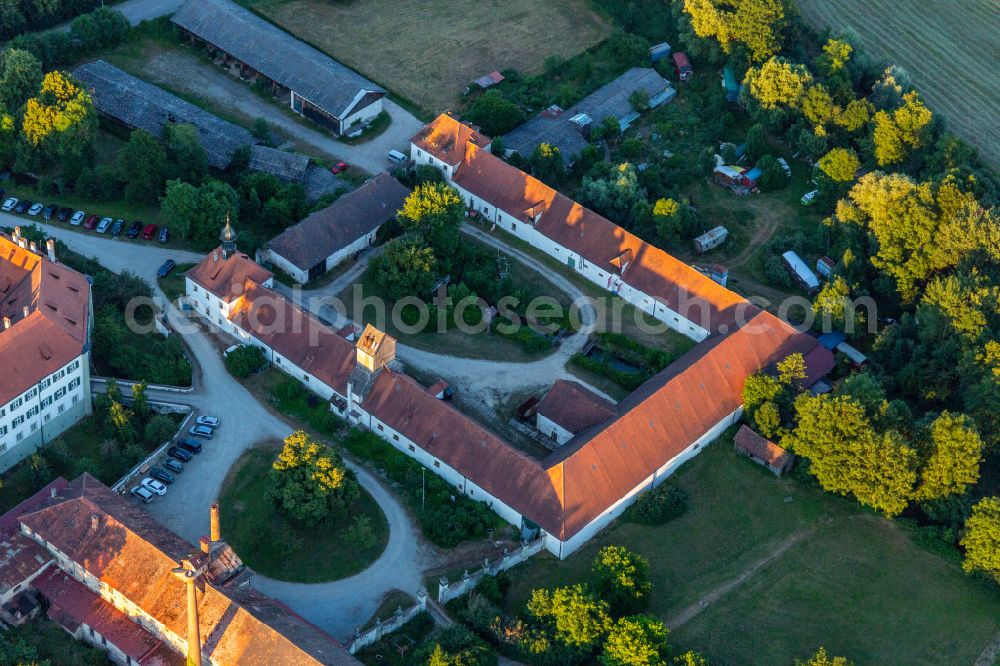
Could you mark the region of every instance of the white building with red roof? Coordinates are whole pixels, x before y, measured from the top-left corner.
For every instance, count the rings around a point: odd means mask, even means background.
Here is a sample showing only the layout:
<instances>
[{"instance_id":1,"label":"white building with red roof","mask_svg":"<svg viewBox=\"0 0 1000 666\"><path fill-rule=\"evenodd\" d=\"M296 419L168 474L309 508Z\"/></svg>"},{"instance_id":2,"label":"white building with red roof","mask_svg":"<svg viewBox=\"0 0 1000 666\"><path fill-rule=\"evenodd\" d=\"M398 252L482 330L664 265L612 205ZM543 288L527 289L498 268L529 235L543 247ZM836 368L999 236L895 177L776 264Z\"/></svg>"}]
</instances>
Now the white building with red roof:
<instances>
[{"instance_id":1,"label":"white building with red roof","mask_svg":"<svg viewBox=\"0 0 1000 666\"><path fill-rule=\"evenodd\" d=\"M43 249L22 236L18 227L12 237L0 233L0 471L6 470L58 436L91 412L89 361L92 309L90 284L87 278L57 261L53 240Z\"/></svg>"}]
</instances>

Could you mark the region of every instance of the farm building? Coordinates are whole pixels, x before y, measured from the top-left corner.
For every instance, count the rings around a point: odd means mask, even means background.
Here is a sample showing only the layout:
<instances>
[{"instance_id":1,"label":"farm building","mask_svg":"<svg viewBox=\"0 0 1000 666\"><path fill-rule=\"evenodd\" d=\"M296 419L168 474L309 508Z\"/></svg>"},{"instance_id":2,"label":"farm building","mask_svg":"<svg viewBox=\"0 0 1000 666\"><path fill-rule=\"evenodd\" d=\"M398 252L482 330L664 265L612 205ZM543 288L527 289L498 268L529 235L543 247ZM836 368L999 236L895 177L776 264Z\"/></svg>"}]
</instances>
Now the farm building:
<instances>
[{"instance_id":1,"label":"farm building","mask_svg":"<svg viewBox=\"0 0 1000 666\"><path fill-rule=\"evenodd\" d=\"M728 237L728 231L726 227L721 226L717 226L694 239L693 243L696 251L699 253L704 253L722 244Z\"/></svg>"},{"instance_id":2,"label":"farm building","mask_svg":"<svg viewBox=\"0 0 1000 666\"><path fill-rule=\"evenodd\" d=\"M615 117L624 131L640 115L629 100L637 91L648 97L648 107L653 108L671 100L676 93L671 84L651 68L632 68L613 81L595 91L573 106L566 110L553 106L504 136L504 145L509 153L515 152L525 157L530 156L539 145L546 143L559 149L567 163L573 163L589 142L590 127L600 124L605 118Z\"/></svg>"},{"instance_id":3,"label":"farm building","mask_svg":"<svg viewBox=\"0 0 1000 666\"><path fill-rule=\"evenodd\" d=\"M763 173L760 167L755 166L741 175L740 185L741 184L749 189L756 188Z\"/></svg>"},{"instance_id":4,"label":"farm building","mask_svg":"<svg viewBox=\"0 0 1000 666\"><path fill-rule=\"evenodd\" d=\"M222 170L229 166L236 151L242 146L256 143L254 137L245 129L223 120L154 85L133 76L101 59L78 67L72 74L87 89L99 114L131 129L142 129L162 140L165 125L169 123L191 124L196 129L210 166Z\"/></svg>"},{"instance_id":5,"label":"farm building","mask_svg":"<svg viewBox=\"0 0 1000 666\"><path fill-rule=\"evenodd\" d=\"M385 90L352 70L230 0L188 0L170 19L196 44L204 44L213 55L220 56L224 64L234 66L242 78L267 84L273 93L293 110L338 134L345 134L370 122L382 111Z\"/></svg>"},{"instance_id":6,"label":"farm building","mask_svg":"<svg viewBox=\"0 0 1000 666\"><path fill-rule=\"evenodd\" d=\"M715 263L717 264L705 265L694 265L694 268L704 275L707 276L717 283L723 286L727 286L729 273L728 268L723 265Z\"/></svg>"},{"instance_id":7,"label":"farm building","mask_svg":"<svg viewBox=\"0 0 1000 666\"><path fill-rule=\"evenodd\" d=\"M786 450L752 430L747 425L742 425L734 437L734 451L748 457L755 462L768 469L777 476L790 469L794 461L794 456Z\"/></svg>"},{"instance_id":8,"label":"farm building","mask_svg":"<svg viewBox=\"0 0 1000 666\"><path fill-rule=\"evenodd\" d=\"M498 71L493 71L479 78L474 83L484 90L502 82L506 78Z\"/></svg>"},{"instance_id":9,"label":"farm building","mask_svg":"<svg viewBox=\"0 0 1000 666\"><path fill-rule=\"evenodd\" d=\"M810 293L815 292L819 287L819 282L816 276L799 256L793 251L787 251L782 256L782 260L790 274L796 281L799 284Z\"/></svg>"},{"instance_id":10,"label":"farm building","mask_svg":"<svg viewBox=\"0 0 1000 666\"><path fill-rule=\"evenodd\" d=\"M669 57L671 53L671 46L666 42L661 42L649 48L649 56L650 62L657 62Z\"/></svg>"},{"instance_id":11,"label":"farm building","mask_svg":"<svg viewBox=\"0 0 1000 666\"><path fill-rule=\"evenodd\" d=\"M747 171L742 167L730 165L718 165L713 171L713 179L719 184L725 187L731 187L742 183L743 172Z\"/></svg>"},{"instance_id":12,"label":"farm building","mask_svg":"<svg viewBox=\"0 0 1000 666\"><path fill-rule=\"evenodd\" d=\"M308 156L255 144L251 149L250 158L246 168L251 171L270 174L285 183L302 185L305 189L307 199L313 201L326 194L341 189L350 189L349 185L325 168L312 162Z\"/></svg>"},{"instance_id":13,"label":"farm building","mask_svg":"<svg viewBox=\"0 0 1000 666\"><path fill-rule=\"evenodd\" d=\"M694 72L687 55L683 52L677 52L673 54L673 58L675 70L680 81L689 81L693 76Z\"/></svg>"},{"instance_id":14,"label":"farm building","mask_svg":"<svg viewBox=\"0 0 1000 666\"><path fill-rule=\"evenodd\" d=\"M555 440L559 445L563 445L574 436L615 416L615 407L613 403L597 395L587 388L577 382L559 379L538 405L536 411L536 426L539 431Z\"/></svg>"},{"instance_id":15,"label":"farm building","mask_svg":"<svg viewBox=\"0 0 1000 666\"><path fill-rule=\"evenodd\" d=\"M356 190L343 196L329 206L310 215L265 244L265 258L303 284L315 279L355 253L372 245L378 230L382 224L394 218L409 193L408 189L386 173L380 173Z\"/></svg>"}]
</instances>

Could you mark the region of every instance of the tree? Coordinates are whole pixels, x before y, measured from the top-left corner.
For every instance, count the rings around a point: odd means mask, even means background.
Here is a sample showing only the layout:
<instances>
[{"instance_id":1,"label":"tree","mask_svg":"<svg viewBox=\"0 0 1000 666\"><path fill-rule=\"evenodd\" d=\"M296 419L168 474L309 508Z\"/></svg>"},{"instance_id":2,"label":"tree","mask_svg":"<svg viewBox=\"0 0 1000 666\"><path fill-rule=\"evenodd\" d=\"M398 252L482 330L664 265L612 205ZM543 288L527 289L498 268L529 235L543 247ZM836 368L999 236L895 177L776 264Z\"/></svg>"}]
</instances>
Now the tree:
<instances>
[{"instance_id":1,"label":"tree","mask_svg":"<svg viewBox=\"0 0 1000 666\"><path fill-rule=\"evenodd\" d=\"M746 148L745 153L749 162L755 162L768 152L768 148L764 126L757 122L749 128L746 135Z\"/></svg>"},{"instance_id":2,"label":"tree","mask_svg":"<svg viewBox=\"0 0 1000 666\"><path fill-rule=\"evenodd\" d=\"M877 111L874 118L875 124L873 135L875 157L879 167L895 164L905 159L910 149L918 148L925 144L928 138L928 132L933 114L923 103L919 96L914 90L903 95L903 105L891 112L885 110Z\"/></svg>"},{"instance_id":3,"label":"tree","mask_svg":"<svg viewBox=\"0 0 1000 666\"><path fill-rule=\"evenodd\" d=\"M141 422L145 422L150 414L150 410L148 402L148 398L146 393L148 385L146 381L140 381L131 385L132 403L132 408L134 413Z\"/></svg>"},{"instance_id":4,"label":"tree","mask_svg":"<svg viewBox=\"0 0 1000 666\"><path fill-rule=\"evenodd\" d=\"M169 158L173 165L173 177L185 182L195 184L199 184L206 174L208 165L205 151L196 128L192 124L182 123L166 123L163 132L163 139Z\"/></svg>"},{"instance_id":5,"label":"tree","mask_svg":"<svg viewBox=\"0 0 1000 666\"><path fill-rule=\"evenodd\" d=\"M238 195L232 187L222 181L210 180L199 187L177 180L167 181L166 192L160 207L162 218L171 220L171 229L183 239L187 239L207 247L216 242L218 232L227 216L235 217L238 209Z\"/></svg>"},{"instance_id":6,"label":"tree","mask_svg":"<svg viewBox=\"0 0 1000 666\"><path fill-rule=\"evenodd\" d=\"M784 4L779 0L743 0L739 2L730 2L726 0L684 0L684 11L691 17L691 26L697 36L716 38L724 51L729 54L733 42L742 42L748 49L753 60L761 62L780 50L783 39L782 35L785 25Z\"/></svg>"},{"instance_id":7,"label":"tree","mask_svg":"<svg viewBox=\"0 0 1000 666\"><path fill-rule=\"evenodd\" d=\"M705 657L698 653L689 650L689 651L675 657L672 663L675 666L708 666L709 662Z\"/></svg>"},{"instance_id":8,"label":"tree","mask_svg":"<svg viewBox=\"0 0 1000 666\"><path fill-rule=\"evenodd\" d=\"M656 201L653 210L653 221L658 235L665 244L672 244L691 234L693 226L697 223L697 218L692 213L687 198L680 201L669 198L661 198Z\"/></svg>"},{"instance_id":9,"label":"tree","mask_svg":"<svg viewBox=\"0 0 1000 666\"><path fill-rule=\"evenodd\" d=\"M833 120L835 124L841 127L849 133L855 132L867 126L870 120L873 109L872 103L865 99L856 99L847 103L845 107L839 112Z\"/></svg>"},{"instance_id":10,"label":"tree","mask_svg":"<svg viewBox=\"0 0 1000 666\"><path fill-rule=\"evenodd\" d=\"M771 400L760 405L753 413L754 422L761 434L765 437L770 439L775 437L779 434L781 427L781 417L780 410L777 404Z\"/></svg>"},{"instance_id":11,"label":"tree","mask_svg":"<svg viewBox=\"0 0 1000 666\"><path fill-rule=\"evenodd\" d=\"M762 191L766 192L775 191L784 188L789 182L787 177L783 169L776 159L770 155L764 155L757 163L757 167L761 169L761 175L759 181L759 186Z\"/></svg>"},{"instance_id":12,"label":"tree","mask_svg":"<svg viewBox=\"0 0 1000 666\"><path fill-rule=\"evenodd\" d=\"M971 516L965 522L965 535L959 543L966 551L962 566L966 572L979 571L984 572L1000 583L1000 497L986 497L977 502L973 507Z\"/></svg>"},{"instance_id":13,"label":"tree","mask_svg":"<svg viewBox=\"0 0 1000 666\"><path fill-rule=\"evenodd\" d=\"M826 283L820 292L814 299L812 306L813 312L823 318L824 323L828 322L841 331L845 331L848 313L853 311L850 295L850 290L844 278L838 275L834 277Z\"/></svg>"},{"instance_id":14,"label":"tree","mask_svg":"<svg viewBox=\"0 0 1000 666\"><path fill-rule=\"evenodd\" d=\"M832 96L823 84L813 84L807 88L801 102L801 110L806 119L818 128L822 128L836 116L840 110L834 103Z\"/></svg>"},{"instance_id":15,"label":"tree","mask_svg":"<svg viewBox=\"0 0 1000 666\"><path fill-rule=\"evenodd\" d=\"M746 411L751 412L764 403L775 400L783 393L784 387L775 377L762 373L755 373L745 378L742 394L742 402Z\"/></svg>"},{"instance_id":16,"label":"tree","mask_svg":"<svg viewBox=\"0 0 1000 666\"><path fill-rule=\"evenodd\" d=\"M818 164L820 169L835 182L843 183L852 181L856 172L860 167L860 161L854 151L849 148L836 147L832 149L819 159Z\"/></svg>"},{"instance_id":17,"label":"tree","mask_svg":"<svg viewBox=\"0 0 1000 666\"><path fill-rule=\"evenodd\" d=\"M10 111L15 113L31 97L38 91L44 78L41 63L31 52L10 48L0 54L0 105Z\"/></svg>"},{"instance_id":18,"label":"tree","mask_svg":"<svg viewBox=\"0 0 1000 666\"><path fill-rule=\"evenodd\" d=\"M177 429L177 427L173 420L166 416L161 414L152 417L146 425L144 433L146 443L151 446L157 447L171 439Z\"/></svg>"},{"instance_id":19,"label":"tree","mask_svg":"<svg viewBox=\"0 0 1000 666\"><path fill-rule=\"evenodd\" d=\"M832 75L844 69L849 61L854 48L847 40L830 37L823 47L823 53L818 59L821 68L827 73Z\"/></svg>"},{"instance_id":20,"label":"tree","mask_svg":"<svg viewBox=\"0 0 1000 666\"><path fill-rule=\"evenodd\" d=\"M312 526L319 523L330 515L343 515L359 496L359 489L353 473L345 468L340 458L333 450L314 441L304 431L296 431L284 439L284 447L272 466L270 482L267 492L278 508L296 521Z\"/></svg>"},{"instance_id":21,"label":"tree","mask_svg":"<svg viewBox=\"0 0 1000 666\"><path fill-rule=\"evenodd\" d=\"M103 6L77 17L70 24L70 36L87 49L92 49L100 47L111 48L123 42L129 32L131 25L122 13Z\"/></svg>"},{"instance_id":22,"label":"tree","mask_svg":"<svg viewBox=\"0 0 1000 666\"><path fill-rule=\"evenodd\" d=\"M637 615L619 619L611 628L604 643L604 649L599 661L606 666L660 666L665 664L664 655L666 651L668 630L662 622L648 615Z\"/></svg>"},{"instance_id":23,"label":"tree","mask_svg":"<svg viewBox=\"0 0 1000 666\"><path fill-rule=\"evenodd\" d=\"M128 141L119 151L116 158L117 178L125 184L124 190L125 198L132 203L156 203L164 192L164 185L171 168L165 148L154 136L144 130L139 129L132 132Z\"/></svg>"},{"instance_id":24,"label":"tree","mask_svg":"<svg viewBox=\"0 0 1000 666\"><path fill-rule=\"evenodd\" d=\"M242 345L227 354L225 358L225 364L228 371L234 376L238 378L245 378L265 364L266 360L264 353L261 349L255 345Z\"/></svg>"},{"instance_id":25,"label":"tree","mask_svg":"<svg viewBox=\"0 0 1000 666\"><path fill-rule=\"evenodd\" d=\"M631 228L651 218L650 206L644 189L640 186L634 166L626 161L616 166L607 165L597 173L584 178L578 193L579 201L619 224Z\"/></svg>"},{"instance_id":26,"label":"tree","mask_svg":"<svg viewBox=\"0 0 1000 666\"><path fill-rule=\"evenodd\" d=\"M459 228L464 218L465 205L457 191L448 184L440 182L428 182L417 186L406 198L398 216L404 230L421 235L439 257L449 257L457 251L459 240Z\"/></svg>"},{"instance_id":27,"label":"tree","mask_svg":"<svg viewBox=\"0 0 1000 666\"><path fill-rule=\"evenodd\" d=\"M796 660L795 666L852 666L852 662L848 661L845 657L829 657L824 647L820 647L818 651L807 661Z\"/></svg>"},{"instance_id":28,"label":"tree","mask_svg":"<svg viewBox=\"0 0 1000 666\"><path fill-rule=\"evenodd\" d=\"M555 590L537 589L532 591L531 598L527 604L527 610L535 618L553 630L555 638L560 642L568 646L589 651L610 629L611 621L608 615L608 606L606 602L596 599L583 585L577 584L572 586L556 588Z\"/></svg>"},{"instance_id":29,"label":"tree","mask_svg":"<svg viewBox=\"0 0 1000 666\"><path fill-rule=\"evenodd\" d=\"M929 429L931 452L921 472L921 480L917 495L921 499L936 499L963 494L978 481L983 447L983 443L969 418L960 414L952 414L946 411L934 420Z\"/></svg>"},{"instance_id":30,"label":"tree","mask_svg":"<svg viewBox=\"0 0 1000 666\"><path fill-rule=\"evenodd\" d=\"M826 395L812 396L804 393L794 402L798 419L797 428L782 442L796 453L810 459L810 471L826 490L844 495L853 494L861 503L879 510L891 517L903 511L912 497L916 476L917 457L915 451L904 443L896 431L877 433L861 405L847 397Z\"/></svg>"},{"instance_id":31,"label":"tree","mask_svg":"<svg viewBox=\"0 0 1000 666\"><path fill-rule=\"evenodd\" d=\"M88 158L97 135L97 118L90 95L68 75L54 70L44 76L38 95L27 100L21 125L21 134L26 153L37 159L60 163L66 170L66 161L80 165Z\"/></svg>"},{"instance_id":32,"label":"tree","mask_svg":"<svg viewBox=\"0 0 1000 666\"><path fill-rule=\"evenodd\" d=\"M681 486L671 480L668 480L655 488L641 494L628 513L630 519L642 524L655 525L661 524L680 516L686 511L688 504L687 494Z\"/></svg>"},{"instance_id":33,"label":"tree","mask_svg":"<svg viewBox=\"0 0 1000 666\"><path fill-rule=\"evenodd\" d=\"M516 104L505 97L497 90L489 90L474 101L467 115L473 123L480 126L485 134L493 136L505 134L523 122L524 117L521 110Z\"/></svg>"},{"instance_id":34,"label":"tree","mask_svg":"<svg viewBox=\"0 0 1000 666\"><path fill-rule=\"evenodd\" d=\"M0 38L6 39L18 34L23 30L27 22L19 0L0 0Z\"/></svg>"},{"instance_id":35,"label":"tree","mask_svg":"<svg viewBox=\"0 0 1000 666\"><path fill-rule=\"evenodd\" d=\"M649 565L646 559L622 546L606 546L599 551L592 564L592 570L601 598L608 602L612 615L623 616L642 610L648 606L648 597L652 589L652 584L649 578Z\"/></svg>"},{"instance_id":36,"label":"tree","mask_svg":"<svg viewBox=\"0 0 1000 666\"><path fill-rule=\"evenodd\" d=\"M409 236L395 239L386 244L383 253L370 261L369 268L377 285L383 288L390 299L397 300L405 296L426 296L436 280L438 263L433 250L423 245L419 238Z\"/></svg>"},{"instance_id":37,"label":"tree","mask_svg":"<svg viewBox=\"0 0 1000 666\"><path fill-rule=\"evenodd\" d=\"M117 434L119 440L127 446L135 442L136 438L135 430L132 421L133 413L125 408L121 402L116 401L112 401L110 407L109 418L109 422Z\"/></svg>"},{"instance_id":38,"label":"tree","mask_svg":"<svg viewBox=\"0 0 1000 666\"><path fill-rule=\"evenodd\" d=\"M528 159L527 165L532 175L544 182L550 184L558 184L565 175L565 161L559 148L546 143L540 143Z\"/></svg>"},{"instance_id":39,"label":"tree","mask_svg":"<svg viewBox=\"0 0 1000 666\"><path fill-rule=\"evenodd\" d=\"M765 109L774 109L780 106L797 108L807 88L812 81L812 76L803 65L791 63L782 58L772 57L758 67L749 67L744 80L750 95Z\"/></svg>"},{"instance_id":40,"label":"tree","mask_svg":"<svg viewBox=\"0 0 1000 666\"><path fill-rule=\"evenodd\" d=\"M800 384L807 376L804 358L801 353L794 353L787 356L776 364L776 368L778 372L778 381L782 384L789 387L798 388Z\"/></svg>"}]
</instances>

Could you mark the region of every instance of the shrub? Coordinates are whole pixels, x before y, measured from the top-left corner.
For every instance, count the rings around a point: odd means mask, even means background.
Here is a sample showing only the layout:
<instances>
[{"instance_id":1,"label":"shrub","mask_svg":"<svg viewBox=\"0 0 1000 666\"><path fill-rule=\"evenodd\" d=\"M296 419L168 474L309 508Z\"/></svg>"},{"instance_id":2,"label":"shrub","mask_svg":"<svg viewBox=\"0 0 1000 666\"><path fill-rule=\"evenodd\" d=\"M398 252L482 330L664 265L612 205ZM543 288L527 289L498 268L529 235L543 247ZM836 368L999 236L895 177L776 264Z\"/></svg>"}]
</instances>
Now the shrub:
<instances>
[{"instance_id":1,"label":"shrub","mask_svg":"<svg viewBox=\"0 0 1000 666\"><path fill-rule=\"evenodd\" d=\"M668 480L655 489L640 495L635 504L630 508L628 513L631 520L638 523L650 525L662 524L683 515L688 505L687 493L680 487L670 480Z\"/></svg>"},{"instance_id":2,"label":"shrub","mask_svg":"<svg viewBox=\"0 0 1000 666\"><path fill-rule=\"evenodd\" d=\"M264 365L266 361L264 353L260 348L254 345L242 345L225 356L225 364L228 371L234 376L238 378L244 378L250 375L251 373Z\"/></svg>"}]
</instances>

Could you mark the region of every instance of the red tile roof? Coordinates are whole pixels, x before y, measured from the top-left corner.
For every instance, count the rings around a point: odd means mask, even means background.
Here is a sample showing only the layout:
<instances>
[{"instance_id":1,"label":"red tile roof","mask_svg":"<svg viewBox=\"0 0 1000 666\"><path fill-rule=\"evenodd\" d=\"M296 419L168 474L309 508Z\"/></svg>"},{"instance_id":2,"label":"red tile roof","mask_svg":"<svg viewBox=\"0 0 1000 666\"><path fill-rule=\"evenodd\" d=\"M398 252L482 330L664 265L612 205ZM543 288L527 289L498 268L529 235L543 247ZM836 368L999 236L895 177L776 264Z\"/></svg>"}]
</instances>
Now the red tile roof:
<instances>
[{"instance_id":1,"label":"red tile roof","mask_svg":"<svg viewBox=\"0 0 1000 666\"><path fill-rule=\"evenodd\" d=\"M792 456L788 451L760 435L744 424L737 432L734 438L735 445L759 459L776 468L782 468Z\"/></svg>"},{"instance_id":2,"label":"red tile roof","mask_svg":"<svg viewBox=\"0 0 1000 666\"><path fill-rule=\"evenodd\" d=\"M9 329L0 328L0 377L0 405L17 396L46 376L56 371L82 354L84 345L88 342L90 295L90 284L83 275L49 259L20 247L4 234L0 234L0 322L6 317L12 323ZM23 315L26 307L29 315Z\"/></svg>"},{"instance_id":3,"label":"red tile roof","mask_svg":"<svg viewBox=\"0 0 1000 666\"><path fill-rule=\"evenodd\" d=\"M76 624L87 624L136 662L140 662L163 645L161 641L97 594L58 568L52 567L32 582L33 586L51 603L50 612L57 609Z\"/></svg>"},{"instance_id":4,"label":"red tile roof","mask_svg":"<svg viewBox=\"0 0 1000 666\"><path fill-rule=\"evenodd\" d=\"M466 148L468 144L486 148L490 143L490 138L477 132L469 126L446 114L441 114L433 122L427 125L413 137L412 141L419 148L429 153L443 162L453 166L459 164L465 158Z\"/></svg>"},{"instance_id":5,"label":"red tile roof","mask_svg":"<svg viewBox=\"0 0 1000 666\"><path fill-rule=\"evenodd\" d=\"M247 279L241 291L243 295L231 310L229 318L232 322L302 369L336 390L342 395L346 395L347 380L354 366L355 353L353 344L279 293L263 286L252 279Z\"/></svg>"},{"instance_id":6,"label":"red tile roof","mask_svg":"<svg viewBox=\"0 0 1000 666\"><path fill-rule=\"evenodd\" d=\"M632 255L621 277L626 283L661 302L714 334L723 324L729 329L748 305L747 301L686 264L486 151L470 144L453 177L456 184L525 223L533 222L537 231L560 245L573 251L609 275L609 287L612 275L619 272L619 257Z\"/></svg>"},{"instance_id":7,"label":"red tile roof","mask_svg":"<svg viewBox=\"0 0 1000 666\"><path fill-rule=\"evenodd\" d=\"M5 595L15 586L22 583L47 565L52 559L51 555L35 542L28 537L19 533L0 540L0 595Z\"/></svg>"},{"instance_id":8,"label":"red tile roof","mask_svg":"<svg viewBox=\"0 0 1000 666\"><path fill-rule=\"evenodd\" d=\"M237 253L227 259L222 259L222 251L221 247L210 253L196 266L187 271L186 276L227 303L231 302L241 295L244 284L247 279L262 283L273 277L272 273L255 262L247 254Z\"/></svg>"},{"instance_id":9,"label":"red tile roof","mask_svg":"<svg viewBox=\"0 0 1000 666\"><path fill-rule=\"evenodd\" d=\"M84 568L88 572L117 590L168 629L181 637L186 636L186 597L184 584L171 573L182 559L191 557L197 565L203 556L195 547L163 527L148 514L113 492L94 478L84 473L54 498L42 497L38 508L20 517L22 524ZM357 664L333 639L295 617L290 617L273 601L262 595L254 596L251 604L238 601L238 594L206 582L198 603L204 649L217 663L261 664L291 663L300 664Z\"/></svg>"},{"instance_id":10,"label":"red tile roof","mask_svg":"<svg viewBox=\"0 0 1000 666\"><path fill-rule=\"evenodd\" d=\"M615 415L615 405L577 382L560 379L556 381L550 390L537 407L537 413L561 426L570 432L576 434L611 418Z\"/></svg>"}]
</instances>

